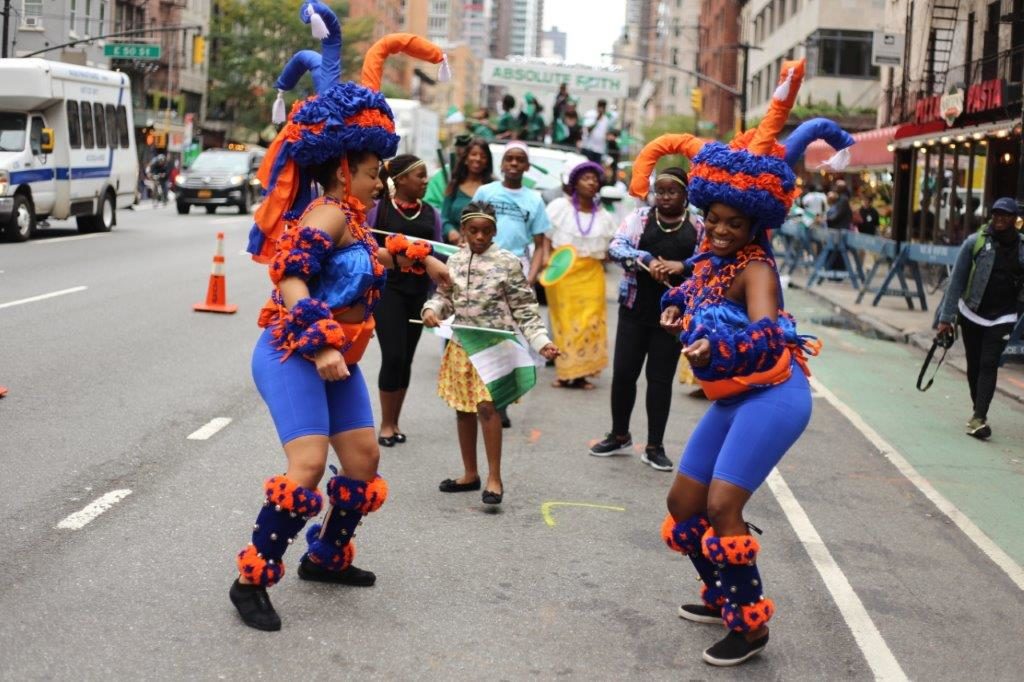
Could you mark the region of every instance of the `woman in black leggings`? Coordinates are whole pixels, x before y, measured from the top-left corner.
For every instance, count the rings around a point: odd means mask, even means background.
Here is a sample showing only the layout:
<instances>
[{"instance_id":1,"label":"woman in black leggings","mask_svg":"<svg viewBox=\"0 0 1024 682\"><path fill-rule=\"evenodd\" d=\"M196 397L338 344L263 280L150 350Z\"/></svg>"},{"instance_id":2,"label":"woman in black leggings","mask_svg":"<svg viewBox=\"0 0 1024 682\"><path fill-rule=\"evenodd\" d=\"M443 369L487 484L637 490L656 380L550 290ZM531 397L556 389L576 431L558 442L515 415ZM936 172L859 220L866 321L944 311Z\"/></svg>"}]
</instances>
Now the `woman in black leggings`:
<instances>
[{"instance_id":1,"label":"woman in black leggings","mask_svg":"<svg viewBox=\"0 0 1024 682\"><path fill-rule=\"evenodd\" d=\"M614 353L611 403L612 429L605 438L590 449L592 456L607 456L628 452L632 445L629 424L636 397L636 383L646 360L648 435L643 462L660 471L671 471L673 467L664 450L663 439L671 402L671 389L681 349L678 339L660 328L660 302L668 284L673 285L680 283L685 261L694 254L698 234L687 212L686 172L679 168L670 168L659 172L655 182L655 206L642 208L626 218L611 242L608 255L626 270L620 285L619 313Z\"/></svg>"},{"instance_id":2,"label":"woman in black leggings","mask_svg":"<svg viewBox=\"0 0 1024 682\"><path fill-rule=\"evenodd\" d=\"M375 311L376 334L381 350L381 366L378 381L381 410L381 423L378 441L381 446L392 447L397 443L406 443L406 435L399 430L399 418L410 380L412 362L423 326L408 323L409 319L419 319L420 311L428 296L430 281L426 275L393 270L388 272L388 281L383 295ZM407 235L411 238L439 241L441 237L440 217L434 208L422 201L428 182L426 164L415 155L399 155L384 164L381 175L385 182L385 189L382 196L367 218L367 222L376 229Z\"/></svg>"}]
</instances>

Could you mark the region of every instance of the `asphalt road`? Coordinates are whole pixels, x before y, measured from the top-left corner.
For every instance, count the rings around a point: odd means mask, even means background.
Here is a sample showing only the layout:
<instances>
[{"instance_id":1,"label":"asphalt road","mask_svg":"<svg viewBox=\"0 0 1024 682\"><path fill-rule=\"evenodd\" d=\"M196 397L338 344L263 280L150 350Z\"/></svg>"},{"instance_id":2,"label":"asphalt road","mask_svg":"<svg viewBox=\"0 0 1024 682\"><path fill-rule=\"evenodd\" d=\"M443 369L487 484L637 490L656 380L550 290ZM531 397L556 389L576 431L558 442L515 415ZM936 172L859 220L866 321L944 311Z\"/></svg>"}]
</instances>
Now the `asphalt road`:
<instances>
[{"instance_id":1,"label":"asphalt road","mask_svg":"<svg viewBox=\"0 0 1024 682\"><path fill-rule=\"evenodd\" d=\"M0 548L0 679L45 679L546 679L1020 679L1024 625L1024 515L1020 503L1024 426L1021 407L997 396L992 443L977 443L961 434L966 392L963 376L944 370L929 394L912 390L921 357L910 349L811 323L833 314L805 294L790 292L789 307L827 346L813 365L818 385L812 425L748 507L749 520L764 529L761 573L779 608L766 654L737 670L710 669L699 652L721 636L721 628L680 621L675 608L698 593L690 562L665 550L658 533L671 476L645 467L635 455L600 460L586 455L588 444L608 430L609 371L589 393L551 389L552 370L542 370L538 388L510 411L514 425L505 438L505 502L495 514L485 511L477 494L440 495L436 482L459 471L453 416L434 391L441 344L425 336L415 366L411 400L401 422L410 442L383 452L382 471L393 491L387 504L363 524L357 564L378 572L377 587L361 590L304 583L294 576L298 547L285 558L292 571L272 593L285 625L280 633L261 633L241 626L227 598L235 552L244 545L261 499L260 481L284 468L273 427L249 377L249 355L257 334L256 315L270 288L265 271L242 256L250 221L233 215L178 215L159 209L122 213L114 232L79 239L73 229L54 229L26 244L0 244L0 383L11 390L0 402ZM196 314L190 306L204 297L217 230L227 234L228 299L241 308L235 316ZM678 387L666 442L673 460L706 407ZM78 529L57 527L65 518L115 490L122 498ZM186 438L216 417L232 420L206 441ZM372 345L362 366L372 385L380 356ZM646 431L642 408L634 419L634 435ZM27 302L20 301L78 287L85 289ZM549 505L559 501L620 508Z\"/></svg>"}]
</instances>

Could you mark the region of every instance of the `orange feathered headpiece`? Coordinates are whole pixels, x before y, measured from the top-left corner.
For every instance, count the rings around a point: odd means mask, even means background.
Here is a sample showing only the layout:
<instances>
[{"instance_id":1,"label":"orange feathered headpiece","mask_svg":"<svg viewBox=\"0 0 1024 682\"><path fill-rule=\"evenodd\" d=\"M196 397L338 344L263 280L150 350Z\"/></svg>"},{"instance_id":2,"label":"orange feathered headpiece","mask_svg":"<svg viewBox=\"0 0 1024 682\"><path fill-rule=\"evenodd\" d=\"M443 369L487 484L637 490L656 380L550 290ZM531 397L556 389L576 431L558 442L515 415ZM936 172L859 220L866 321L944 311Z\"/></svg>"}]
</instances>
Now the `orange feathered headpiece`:
<instances>
[{"instance_id":1,"label":"orange feathered headpiece","mask_svg":"<svg viewBox=\"0 0 1024 682\"><path fill-rule=\"evenodd\" d=\"M256 213L248 248L254 260L266 263L273 255L287 220L298 216L313 198L311 168L341 156L343 171L347 172L346 154L367 150L387 159L395 154L399 138L395 132L394 115L380 91L384 63L388 56L400 53L442 65L440 77L444 81L447 70L447 59L441 48L422 37L410 34L390 34L377 41L366 54L360 83L330 81L330 75L340 73L340 63L335 67L332 62L340 59L340 25L330 8L317 1L304 3L299 16L312 25L314 35L322 40L325 52L320 60L310 51L298 52L289 63L276 84L279 90L293 88L305 69L316 68L318 94L295 102L284 126L274 140L258 172L258 177L264 188L264 201Z\"/></svg>"},{"instance_id":2,"label":"orange feathered headpiece","mask_svg":"<svg viewBox=\"0 0 1024 682\"><path fill-rule=\"evenodd\" d=\"M646 199L649 189L649 178L659 158L667 154L683 154L692 161L689 173L688 196L691 203L704 211L713 203L726 203L750 217L755 231L781 225L797 193L796 177L786 159L786 149L776 140L795 102L804 74L805 61L786 61L782 66L779 82L765 116L757 127L737 136L727 145L721 142L704 140L688 134L663 135L647 144L635 160L630 192L635 197Z\"/></svg>"}]
</instances>

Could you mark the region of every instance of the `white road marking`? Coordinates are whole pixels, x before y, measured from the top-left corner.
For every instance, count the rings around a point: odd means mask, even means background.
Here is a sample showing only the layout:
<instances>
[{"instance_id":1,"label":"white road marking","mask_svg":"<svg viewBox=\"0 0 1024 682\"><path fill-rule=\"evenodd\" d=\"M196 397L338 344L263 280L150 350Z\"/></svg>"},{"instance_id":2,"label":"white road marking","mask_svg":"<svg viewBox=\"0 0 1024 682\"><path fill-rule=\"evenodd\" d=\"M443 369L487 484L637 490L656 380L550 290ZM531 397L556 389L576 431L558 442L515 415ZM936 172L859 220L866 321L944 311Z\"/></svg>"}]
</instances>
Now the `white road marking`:
<instances>
[{"instance_id":1,"label":"white road marking","mask_svg":"<svg viewBox=\"0 0 1024 682\"><path fill-rule=\"evenodd\" d=\"M77 235L51 238L45 239L47 238L31 240L27 243L31 245L40 245L95 238L103 235L99 233L93 233L95 234Z\"/></svg>"},{"instance_id":2,"label":"white road marking","mask_svg":"<svg viewBox=\"0 0 1024 682\"><path fill-rule=\"evenodd\" d=\"M985 555L1007 574L1020 590L1024 590L1024 569L1018 564L957 507L934 488L928 480L917 472L911 464L887 441L865 422L861 416L837 397L817 379L812 377L810 381L813 388L817 391L876 447L896 468L905 477L969 538Z\"/></svg>"},{"instance_id":3,"label":"white road marking","mask_svg":"<svg viewBox=\"0 0 1024 682\"><path fill-rule=\"evenodd\" d=\"M188 436L187 439L194 440L207 440L232 422L232 418L218 417L212 420Z\"/></svg>"},{"instance_id":4,"label":"white road marking","mask_svg":"<svg viewBox=\"0 0 1024 682\"><path fill-rule=\"evenodd\" d=\"M121 489L109 492L92 502L81 510L66 517L57 524L57 529L79 530L133 492L127 489Z\"/></svg>"},{"instance_id":5,"label":"white road marking","mask_svg":"<svg viewBox=\"0 0 1024 682\"><path fill-rule=\"evenodd\" d=\"M864 606L808 517L777 469L773 469L767 480L768 485L826 585L877 680L904 680L908 679L872 620Z\"/></svg>"},{"instance_id":6,"label":"white road marking","mask_svg":"<svg viewBox=\"0 0 1024 682\"><path fill-rule=\"evenodd\" d=\"M86 290L88 286L79 286L27 298L0 304L0 309L11 307L19 305L43 300Z\"/></svg>"}]
</instances>

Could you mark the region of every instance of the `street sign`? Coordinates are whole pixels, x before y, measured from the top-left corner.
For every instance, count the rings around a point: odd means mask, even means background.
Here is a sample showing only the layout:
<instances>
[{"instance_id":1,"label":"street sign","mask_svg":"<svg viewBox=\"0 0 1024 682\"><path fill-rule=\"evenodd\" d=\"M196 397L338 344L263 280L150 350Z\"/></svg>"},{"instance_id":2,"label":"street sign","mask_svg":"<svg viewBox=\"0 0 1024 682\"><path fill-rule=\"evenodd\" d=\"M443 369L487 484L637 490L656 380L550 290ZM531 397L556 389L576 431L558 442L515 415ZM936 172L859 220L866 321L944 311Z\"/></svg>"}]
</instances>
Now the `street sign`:
<instances>
[{"instance_id":1,"label":"street sign","mask_svg":"<svg viewBox=\"0 0 1024 682\"><path fill-rule=\"evenodd\" d=\"M156 60L160 58L161 54L161 46L157 44L145 44L116 43L104 45L104 56L119 59Z\"/></svg>"},{"instance_id":2,"label":"street sign","mask_svg":"<svg viewBox=\"0 0 1024 682\"><path fill-rule=\"evenodd\" d=\"M629 77L627 72L558 64L510 60L486 59L484 63L481 82L486 85L519 86L540 90L555 90L564 82L573 95L586 94L622 98L627 97L629 90Z\"/></svg>"},{"instance_id":3,"label":"street sign","mask_svg":"<svg viewBox=\"0 0 1024 682\"><path fill-rule=\"evenodd\" d=\"M904 51L904 34L874 32L872 43L872 66L897 66L901 64Z\"/></svg>"}]
</instances>

